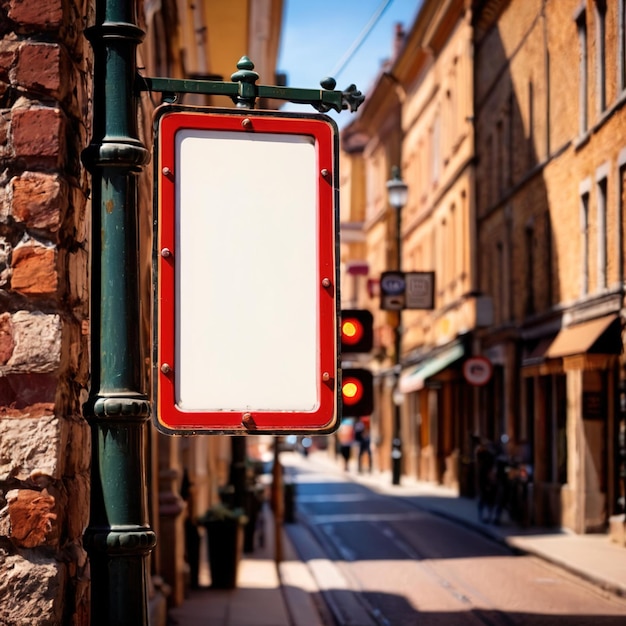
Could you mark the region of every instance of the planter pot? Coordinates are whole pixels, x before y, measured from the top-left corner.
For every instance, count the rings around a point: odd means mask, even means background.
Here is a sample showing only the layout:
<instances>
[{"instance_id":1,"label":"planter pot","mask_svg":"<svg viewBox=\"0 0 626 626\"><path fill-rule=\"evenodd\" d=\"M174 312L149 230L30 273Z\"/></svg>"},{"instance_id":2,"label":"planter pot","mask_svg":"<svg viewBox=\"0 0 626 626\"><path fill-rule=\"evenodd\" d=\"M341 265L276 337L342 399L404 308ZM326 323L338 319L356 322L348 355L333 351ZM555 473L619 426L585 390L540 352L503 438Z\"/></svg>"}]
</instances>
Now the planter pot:
<instances>
[{"instance_id":1,"label":"planter pot","mask_svg":"<svg viewBox=\"0 0 626 626\"><path fill-rule=\"evenodd\" d=\"M221 519L208 519L202 520L201 524L206 528L208 544L208 555L211 577L211 587L218 589L231 589L236 587L238 566L243 550L244 527L248 518L242 514L225 517Z\"/></svg>"}]
</instances>

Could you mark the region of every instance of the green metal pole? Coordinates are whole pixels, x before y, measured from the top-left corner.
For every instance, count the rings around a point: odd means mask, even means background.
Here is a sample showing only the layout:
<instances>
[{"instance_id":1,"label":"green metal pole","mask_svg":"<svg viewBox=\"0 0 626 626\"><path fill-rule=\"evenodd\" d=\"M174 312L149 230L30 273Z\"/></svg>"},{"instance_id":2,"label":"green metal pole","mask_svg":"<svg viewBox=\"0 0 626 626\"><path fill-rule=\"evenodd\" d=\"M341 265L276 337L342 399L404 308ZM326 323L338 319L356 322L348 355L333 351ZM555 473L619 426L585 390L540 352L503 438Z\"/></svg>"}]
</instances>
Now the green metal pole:
<instances>
[{"instance_id":1,"label":"green metal pole","mask_svg":"<svg viewBox=\"0 0 626 626\"><path fill-rule=\"evenodd\" d=\"M91 334L92 373L90 396L83 410L91 425L92 449L90 522L85 534L85 545L90 557L91 581L91 626L143 626L148 624L147 571L148 556L157 541L148 523L146 464L147 425L150 413L149 401L143 392L138 272L137 207L137 175L150 158L139 138L137 116L138 105L134 87L136 69L135 52L145 33L136 25L135 0L96 0L96 24L86 32L94 51L93 135L90 146L83 152L83 160L92 174L92 291Z\"/></svg>"},{"instance_id":2,"label":"green metal pole","mask_svg":"<svg viewBox=\"0 0 626 626\"><path fill-rule=\"evenodd\" d=\"M393 429L392 450L391 454L392 458L392 485L400 485L402 468L402 461L401 408L395 397L393 397ZM402 328L402 310L398 310L394 332L394 395L398 387L401 368ZM402 271L402 250L401 217L402 207L396 208L396 268L399 272Z\"/></svg>"}]
</instances>

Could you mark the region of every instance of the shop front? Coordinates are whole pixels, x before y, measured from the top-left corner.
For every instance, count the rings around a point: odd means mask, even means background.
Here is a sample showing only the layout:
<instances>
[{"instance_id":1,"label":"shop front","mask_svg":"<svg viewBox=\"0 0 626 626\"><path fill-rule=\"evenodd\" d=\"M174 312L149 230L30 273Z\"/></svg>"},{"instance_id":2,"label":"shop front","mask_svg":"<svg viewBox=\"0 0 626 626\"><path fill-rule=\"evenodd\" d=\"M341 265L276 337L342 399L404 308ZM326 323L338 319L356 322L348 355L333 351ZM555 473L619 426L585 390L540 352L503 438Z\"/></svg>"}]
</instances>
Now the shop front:
<instances>
[{"instance_id":1,"label":"shop front","mask_svg":"<svg viewBox=\"0 0 626 626\"><path fill-rule=\"evenodd\" d=\"M526 349L527 357L522 363L525 417L534 424L534 524L562 526L579 533L605 531L616 502L615 442L619 423L619 355L621 351L621 323L616 314L579 323L560 330L555 336L544 338Z\"/></svg>"},{"instance_id":2,"label":"shop front","mask_svg":"<svg viewBox=\"0 0 626 626\"><path fill-rule=\"evenodd\" d=\"M468 403L463 401L464 384L461 373L461 366L466 354L466 342L458 339L424 355L420 361L404 369L399 380L399 389L405 396L405 415L410 422L408 430L412 446L409 450L410 465L418 479L459 489L459 458L463 426L467 419L466 414Z\"/></svg>"}]
</instances>

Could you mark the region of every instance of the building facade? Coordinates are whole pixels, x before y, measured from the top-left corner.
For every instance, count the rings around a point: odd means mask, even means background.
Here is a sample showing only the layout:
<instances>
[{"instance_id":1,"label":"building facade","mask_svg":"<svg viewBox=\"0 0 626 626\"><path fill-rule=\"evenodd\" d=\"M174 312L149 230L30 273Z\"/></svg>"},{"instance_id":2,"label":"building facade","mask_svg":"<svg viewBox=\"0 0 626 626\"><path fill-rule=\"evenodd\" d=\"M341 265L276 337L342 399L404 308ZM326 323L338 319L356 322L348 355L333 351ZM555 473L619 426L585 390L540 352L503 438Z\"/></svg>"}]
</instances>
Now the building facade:
<instances>
[{"instance_id":1,"label":"building facade","mask_svg":"<svg viewBox=\"0 0 626 626\"><path fill-rule=\"evenodd\" d=\"M360 135L360 148L349 157L363 159L365 253L372 286L383 270L393 269L399 240L404 271L435 271L435 309L402 312L401 372L394 371L393 333L399 319L382 310L371 290L358 301L375 311L379 349L371 363L380 383L375 411L380 425L381 469L388 469L386 443L393 434L393 401L402 403L403 472L456 487L463 496L475 494L474 446L479 439L490 441L515 461L530 466L534 481L525 498L525 523L564 526L580 533L610 529L612 537L624 541L624 417L625 407L622 328L624 293L624 104L626 80L625 1L490 0L425 2L391 63L385 65L357 120L344 131L344 140ZM396 217L386 205L385 183L394 164L399 165L410 195L401 217L401 237L395 240ZM484 380L474 381L464 366L477 356L487 366Z\"/></svg>"},{"instance_id":2,"label":"building facade","mask_svg":"<svg viewBox=\"0 0 626 626\"><path fill-rule=\"evenodd\" d=\"M479 324L489 322L481 308L486 301L478 295L474 258L476 242L473 224L474 206L474 181L472 107L473 70L471 62L471 13L466 2L460 0L446 3L425 2L408 36L406 45L391 69L406 96L402 109L402 173L409 186L409 199L402 216L402 260L404 270L433 271L435 279L433 310L405 311L403 315L403 367L398 388L404 395L404 413L410 444L415 449L416 473L419 478L457 487L467 477L461 471L461 457L471 452L471 434L475 431L472 411L474 391L462 376L460 364L474 351L474 331Z\"/></svg>"},{"instance_id":3,"label":"building facade","mask_svg":"<svg viewBox=\"0 0 626 626\"><path fill-rule=\"evenodd\" d=\"M380 311L380 293L370 290L366 303L375 313L378 348L371 363L378 380L376 412L379 429L379 466L387 470L394 430L395 407L401 405L400 437L403 450L402 471L419 478L457 486L464 479L459 471L461 451L471 455L472 407L474 392L462 378L460 364L474 350L473 333L478 324L490 322L486 298L478 297L474 258L473 155L471 33L471 12L463 1L444 3L424 2L410 31L395 45L395 57L387 63L362 108L359 118L343 133L363 133L367 138L360 156L365 162L365 231L371 284L376 285L383 271L434 272L434 307L430 310ZM385 182L391 177L392 166L398 166L409 189L407 205L396 212L388 206ZM401 334L399 359L395 354L394 333Z\"/></svg>"},{"instance_id":4,"label":"building facade","mask_svg":"<svg viewBox=\"0 0 626 626\"><path fill-rule=\"evenodd\" d=\"M480 2L475 11L477 205L480 287L494 299L494 325L481 335L482 350L493 361L496 373L484 399L491 423L484 426L491 436L507 435L523 448L534 468L534 523L563 525L579 533L604 529L619 509L618 435L622 416L620 405L622 370L622 314L624 290L623 142L624 122L624 2L572 2Z\"/></svg>"}]
</instances>

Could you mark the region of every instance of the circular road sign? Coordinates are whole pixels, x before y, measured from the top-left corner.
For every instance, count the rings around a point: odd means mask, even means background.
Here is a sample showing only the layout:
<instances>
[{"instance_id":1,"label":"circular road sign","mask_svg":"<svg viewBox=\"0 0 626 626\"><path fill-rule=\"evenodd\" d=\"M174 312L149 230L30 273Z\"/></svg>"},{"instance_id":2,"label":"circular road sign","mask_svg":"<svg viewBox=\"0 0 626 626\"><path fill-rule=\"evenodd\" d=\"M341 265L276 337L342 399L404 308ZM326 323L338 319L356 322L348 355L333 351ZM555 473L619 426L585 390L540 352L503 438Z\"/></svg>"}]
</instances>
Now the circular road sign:
<instances>
[{"instance_id":1,"label":"circular road sign","mask_svg":"<svg viewBox=\"0 0 626 626\"><path fill-rule=\"evenodd\" d=\"M384 294L389 295L396 295L404 293L405 287L405 282L404 275L401 273L386 272L381 279L381 287Z\"/></svg>"},{"instance_id":2,"label":"circular road sign","mask_svg":"<svg viewBox=\"0 0 626 626\"><path fill-rule=\"evenodd\" d=\"M491 378L493 371L493 367L490 361L486 357L476 356L467 359L463 365L463 374L468 383L477 386L481 386L487 384Z\"/></svg>"}]
</instances>

